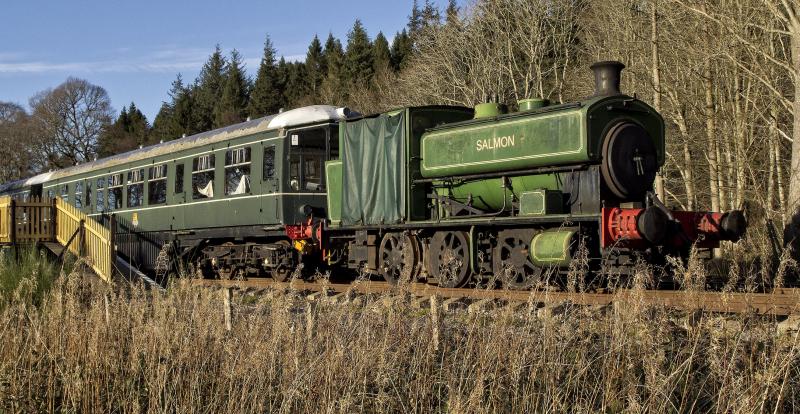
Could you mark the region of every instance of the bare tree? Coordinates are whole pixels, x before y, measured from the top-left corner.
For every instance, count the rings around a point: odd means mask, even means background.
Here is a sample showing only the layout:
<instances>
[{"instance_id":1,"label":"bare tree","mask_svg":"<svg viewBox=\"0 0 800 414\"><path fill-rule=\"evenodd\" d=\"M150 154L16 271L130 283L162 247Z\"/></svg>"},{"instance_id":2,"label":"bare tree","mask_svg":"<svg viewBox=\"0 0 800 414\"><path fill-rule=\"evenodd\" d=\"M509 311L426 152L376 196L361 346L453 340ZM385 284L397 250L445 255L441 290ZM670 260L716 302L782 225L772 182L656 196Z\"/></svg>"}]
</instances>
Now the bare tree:
<instances>
[{"instance_id":1,"label":"bare tree","mask_svg":"<svg viewBox=\"0 0 800 414\"><path fill-rule=\"evenodd\" d=\"M16 104L7 102L0 102L0 157L3 161L0 165L0 182L5 182L21 178L31 173L31 157L30 144L32 137L29 126L29 116L22 107Z\"/></svg>"},{"instance_id":2,"label":"bare tree","mask_svg":"<svg viewBox=\"0 0 800 414\"><path fill-rule=\"evenodd\" d=\"M101 87L92 84L85 80L74 78L70 78L54 89L43 91L31 98L30 105L33 110L31 122L37 135L37 144L42 158L38 161L40 168L62 168L92 160L97 153L98 139L102 131L109 126L114 115L107 92Z\"/></svg>"}]
</instances>

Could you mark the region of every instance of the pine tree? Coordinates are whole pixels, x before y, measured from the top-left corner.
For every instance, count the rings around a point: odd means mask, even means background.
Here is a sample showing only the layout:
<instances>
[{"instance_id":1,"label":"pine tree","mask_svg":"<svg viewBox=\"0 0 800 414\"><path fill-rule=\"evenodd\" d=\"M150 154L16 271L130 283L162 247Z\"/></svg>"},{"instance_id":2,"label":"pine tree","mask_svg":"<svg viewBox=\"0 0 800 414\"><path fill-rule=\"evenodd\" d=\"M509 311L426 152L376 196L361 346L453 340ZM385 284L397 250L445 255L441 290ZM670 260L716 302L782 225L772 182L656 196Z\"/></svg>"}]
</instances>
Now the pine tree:
<instances>
[{"instance_id":1,"label":"pine tree","mask_svg":"<svg viewBox=\"0 0 800 414\"><path fill-rule=\"evenodd\" d=\"M195 129L196 121L192 110L195 108L192 88L188 87L183 84L182 76L179 74L173 83L169 92L170 102L164 102L154 120L151 136L151 140L155 142L160 141L169 141L179 138L185 134L190 135L200 131Z\"/></svg>"},{"instance_id":2,"label":"pine tree","mask_svg":"<svg viewBox=\"0 0 800 414\"><path fill-rule=\"evenodd\" d=\"M218 128L230 125L244 121L247 115L247 108L249 96L249 83L242 66L241 56L238 51L234 49L226 66L225 79L221 98L215 107L215 122L214 127Z\"/></svg>"},{"instance_id":3,"label":"pine tree","mask_svg":"<svg viewBox=\"0 0 800 414\"><path fill-rule=\"evenodd\" d=\"M411 37L415 36L421 29L423 24L422 21L422 12L419 7L418 0L413 0L412 11L409 17L408 28L408 35Z\"/></svg>"},{"instance_id":4,"label":"pine tree","mask_svg":"<svg viewBox=\"0 0 800 414\"><path fill-rule=\"evenodd\" d=\"M217 45L214 52L204 65L196 82L195 91L195 130L200 131L207 131L213 129L215 118L215 108L222 96L222 92L225 82L225 71L227 63L222 53L220 46Z\"/></svg>"},{"instance_id":5,"label":"pine tree","mask_svg":"<svg viewBox=\"0 0 800 414\"><path fill-rule=\"evenodd\" d=\"M145 117L136 107L133 102L129 107L123 107L119 116L114 123L108 126L99 137L98 142L99 149L98 156L103 157L109 156L129 151L143 146L148 145L148 135L150 131L150 127Z\"/></svg>"},{"instance_id":6,"label":"pine tree","mask_svg":"<svg viewBox=\"0 0 800 414\"><path fill-rule=\"evenodd\" d=\"M264 54L261 61L255 82L251 95L248 109L248 113L251 118L260 117L276 113L281 106L281 91L278 86L277 71L275 64L276 51L268 35L264 45Z\"/></svg>"},{"instance_id":7,"label":"pine tree","mask_svg":"<svg viewBox=\"0 0 800 414\"><path fill-rule=\"evenodd\" d=\"M287 109L298 107L301 100L305 97L309 90L307 73L305 64L298 62L291 62L287 63L282 59L283 62L281 79L283 79L283 106Z\"/></svg>"},{"instance_id":8,"label":"pine tree","mask_svg":"<svg viewBox=\"0 0 800 414\"><path fill-rule=\"evenodd\" d=\"M446 21L448 25L458 25L459 23L458 17L459 9L457 5L456 0L449 0L445 15L446 15Z\"/></svg>"},{"instance_id":9,"label":"pine tree","mask_svg":"<svg viewBox=\"0 0 800 414\"><path fill-rule=\"evenodd\" d=\"M327 77L341 77L344 61L344 52L340 40L335 38L331 32L327 38L323 54L323 60L325 64Z\"/></svg>"},{"instance_id":10,"label":"pine tree","mask_svg":"<svg viewBox=\"0 0 800 414\"><path fill-rule=\"evenodd\" d=\"M425 29L438 26L441 24L441 15L437 7L429 0L425 0L425 6L422 10L421 15L422 25L421 29Z\"/></svg>"},{"instance_id":11,"label":"pine tree","mask_svg":"<svg viewBox=\"0 0 800 414\"><path fill-rule=\"evenodd\" d=\"M139 145L150 145L149 138L150 126L145 116L136 106L134 102L132 102L128 108L127 115L128 128L127 131L133 136L138 146Z\"/></svg>"},{"instance_id":12,"label":"pine tree","mask_svg":"<svg viewBox=\"0 0 800 414\"><path fill-rule=\"evenodd\" d=\"M323 52L323 60L327 68L326 76L320 88L322 94L321 98L330 104L344 104L347 93L347 88L343 80L344 64L344 53L341 42L331 34L328 35Z\"/></svg>"},{"instance_id":13,"label":"pine tree","mask_svg":"<svg viewBox=\"0 0 800 414\"><path fill-rule=\"evenodd\" d=\"M315 35L308 49L305 62L305 71L309 90L308 92L312 99L316 98L319 89L326 74L327 70L324 60L322 45L317 35Z\"/></svg>"},{"instance_id":14,"label":"pine tree","mask_svg":"<svg viewBox=\"0 0 800 414\"><path fill-rule=\"evenodd\" d=\"M373 43L372 56L373 54L373 69L375 73L387 70L391 67L391 54L388 42L382 32L379 32Z\"/></svg>"},{"instance_id":15,"label":"pine tree","mask_svg":"<svg viewBox=\"0 0 800 414\"><path fill-rule=\"evenodd\" d=\"M366 31L361 21L357 19L354 24L348 35L348 39L344 62L344 77L345 82L351 85L366 85L372 78L374 72L373 67L373 63L372 46Z\"/></svg>"},{"instance_id":16,"label":"pine tree","mask_svg":"<svg viewBox=\"0 0 800 414\"><path fill-rule=\"evenodd\" d=\"M397 33L394 38L391 49L391 63L393 70L398 71L405 66L403 65L413 52L412 43L410 37L404 28L402 31Z\"/></svg>"},{"instance_id":17,"label":"pine tree","mask_svg":"<svg viewBox=\"0 0 800 414\"><path fill-rule=\"evenodd\" d=\"M279 61L276 68L276 87L280 94L279 103L279 108L285 109L287 104L286 93L286 89L289 82L290 76L290 69L289 64L282 55Z\"/></svg>"}]
</instances>

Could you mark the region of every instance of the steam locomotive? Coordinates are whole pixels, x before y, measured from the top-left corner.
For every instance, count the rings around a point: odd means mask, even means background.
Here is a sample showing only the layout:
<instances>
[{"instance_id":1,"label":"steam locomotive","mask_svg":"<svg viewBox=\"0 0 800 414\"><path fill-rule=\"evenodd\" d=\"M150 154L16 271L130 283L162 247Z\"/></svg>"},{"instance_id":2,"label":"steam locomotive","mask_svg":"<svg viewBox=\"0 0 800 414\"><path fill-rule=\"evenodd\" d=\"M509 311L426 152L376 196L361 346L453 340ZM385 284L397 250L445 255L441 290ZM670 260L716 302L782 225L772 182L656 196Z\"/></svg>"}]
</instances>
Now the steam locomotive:
<instances>
[{"instance_id":1,"label":"steam locomotive","mask_svg":"<svg viewBox=\"0 0 800 414\"><path fill-rule=\"evenodd\" d=\"M621 62L594 63L595 94L578 102L550 105L546 99L527 99L518 103L519 111L508 113L504 105L488 102L472 108L449 106L408 107L366 117L347 109L320 105L296 109L0 186L0 193L22 198L33 196L62 197L99 220L114 214L126 238L120 251L147 272L187 273L207 278L271 277L280 281L288 279L301 263L309 278L315 269L333 269L333 273L365 273L391 281L416 280L445 287L487 283L514 289L531 289L565 272L579 252L594 272L631 273L637 259L661 264L667 255L686 256L691 249L714 249L723 241L738 241L748 227L743 212L694 212L669 210L653 193L654 180L665 159L665 126L662 117L646 103L620 92Z\"/></svg>"}]
</instances>

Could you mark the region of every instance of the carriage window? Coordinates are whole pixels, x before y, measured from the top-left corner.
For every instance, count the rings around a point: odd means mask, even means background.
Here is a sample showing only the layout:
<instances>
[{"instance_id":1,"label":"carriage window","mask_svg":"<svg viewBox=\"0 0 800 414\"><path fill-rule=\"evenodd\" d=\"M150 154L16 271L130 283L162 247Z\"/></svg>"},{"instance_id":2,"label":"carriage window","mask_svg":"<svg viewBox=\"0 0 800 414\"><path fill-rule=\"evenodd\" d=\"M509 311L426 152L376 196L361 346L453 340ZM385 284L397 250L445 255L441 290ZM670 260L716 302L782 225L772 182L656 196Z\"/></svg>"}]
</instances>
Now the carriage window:
<instances>
[{"instance_id":1,"label":"carriage window","mask_svg":"<svg viewBox=\"0 0 800 414\"><path fill-rule=\"evenodd\" d=\"M239 195L249 193L250 189L251 159L251 152L249 147L228 150L226 153L225 168L225 180L226 184L225 195Z\"/></svg>"},{"instance_id":2,"label":"carriage window","mask_svg":"<svg viewBox=\"0 0 800 414\"><path fill-rule=\"evenodd\" d=\"M142 169L129 171L127 177L127 191L128 207L138 207L143 205L144 197L144 170Z\"/></svg>"},{"instance_id":3,"label":"carriage window","mask_svg":"<svg viewBox=\"0 0 800 414\"><path fill-rule=\"evenodd\" d=\"M90 208L92 204L92 181L87 179L86 183L85 204L86 208Z\"/></svg>"},{"instance_id":4,"label":"carriage window","mask_svg":"<svg viewBox=\"0 0 800 414\"><path fill-rule=\"evenodd\" d=\"M175 183L175 194L179 194L184 192L184 164L176 164Z\"/></svg>"},{"instance_id":5,"label":"carriage window","mask_svg":"<svg viewBox=\"0 0 800 414\"><path fill-rule=\"evenodd\" d=\"M96 212L101 213L104 211L105 203L104 192L103 190L105 182L105 178L97 178L96 184L97 190L97 197L95 207Z\"/></svg>"},{"instance_id":6,"label":"carriage window","mask_svg":"<svg viewBox=\"0 0 800 414\"><path fill-rule=\"evenodd\" d=\"M75 195L74 204L76 208L82 208L83 190L83 183L82 181L78 181L75 185Z\"/></svg>"},{"instance_id":7,"label":"carriage window","mask_svg":"<svg viewBox=\"0 0 800 414\"><path fill-rule=\"evenodd\" d=\"M213 186L214 180L215 156L214 154L208 154L193 159L192 186L193 199L197 199L214 198L214 190Z\"/></svg>"},{"instance_id":8,"label":"carriage window","mask_svg":"<svg viewBox=\"0 0 800 414\"><path fill-rule=\"evenodd\" d=\"M150 166L148 173L148 202L150 205L163 204L166 202L167 190L167 164L151 167Z\"/></svg>"},{"instance_id":9,"label":"carriage window","mask_svg":"<svg viewBox=\"0 0 800 414\"><path fill-rule=\"evenodd\" d=\"M263 174L262 177L264 179L269 179L274 178L275 172L275 145L264 148Z\"/></svg>"},{"instance_id":10,"label":"carriage window","mask_svg":"<svg viewBox=\"0 0 800 414\"><path fill-rule=\"evenodd\" d=\"M68 202L69 200L69 186L68 184L64 184L61 189L61 197L64 202Z\"/></svg>"},{"instance_id":11,"label":"carriage window","mask_svg":"<svg viewBox=\"0 0 800 414\"><path fill-rule=\"evenodd\" d=\"M108 202L108 210L111 211L123 208L122 207L123 189L122 174L116 174L108 177L108 190L107 194Z\"/></svg>"}]
</instances>

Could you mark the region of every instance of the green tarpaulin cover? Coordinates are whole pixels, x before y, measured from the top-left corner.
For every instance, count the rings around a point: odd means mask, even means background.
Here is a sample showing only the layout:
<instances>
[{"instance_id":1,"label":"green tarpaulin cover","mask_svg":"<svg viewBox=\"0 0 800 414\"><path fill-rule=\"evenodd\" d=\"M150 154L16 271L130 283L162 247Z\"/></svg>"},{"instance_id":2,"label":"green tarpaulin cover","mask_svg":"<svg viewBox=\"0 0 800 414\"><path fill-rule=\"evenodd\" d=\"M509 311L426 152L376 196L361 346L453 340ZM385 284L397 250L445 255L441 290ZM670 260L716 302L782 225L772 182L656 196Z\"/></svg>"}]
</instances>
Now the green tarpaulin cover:
<instances>
[{"instance_id":1,"label":"green tarpaulin cover","mask_svg":"<svg viewBox=\"0 0 800 414\"><path fill-rule=\"evenodd\" d=\"M342 225L368 225L397 223L403 221L406 208L406 196L403 187L403 179L406 175L405 148L404 142L405 110L395 115L383 115L345 123L342 133L341 159L343 163L342 180Z\"/></svg>"}]
</instances>

